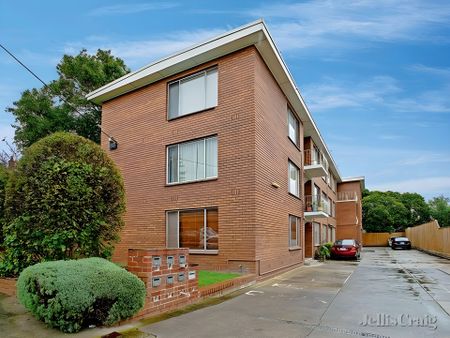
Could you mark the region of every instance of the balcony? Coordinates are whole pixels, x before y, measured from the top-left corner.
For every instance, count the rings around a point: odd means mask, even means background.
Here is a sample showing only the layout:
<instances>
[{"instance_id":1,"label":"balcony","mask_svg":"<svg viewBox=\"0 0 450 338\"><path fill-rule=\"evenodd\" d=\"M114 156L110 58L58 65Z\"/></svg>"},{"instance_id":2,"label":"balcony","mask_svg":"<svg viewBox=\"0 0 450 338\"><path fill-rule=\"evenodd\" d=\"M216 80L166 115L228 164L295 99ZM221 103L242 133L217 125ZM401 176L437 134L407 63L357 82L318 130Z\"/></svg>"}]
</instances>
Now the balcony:
<instances>
[{"instance_id":1,"label":"balcony","mask_svg":"<svg viewBox=\"0 0 450 338\"><path fill-rule=\"evenodd\" d=\"M330 217L331 213L331 205L330 201L325 199L320 196L316 195L306 195L305 198L305 207L304 216L306 220L310 220L314 218L319 218Z\"/></svg>"},{"instance_id":2,"label":"balcony","mask_svg":"<svg viewBox=\"0 0 450 338\"><path fill-rule=\"evenodd\" d=\"M358 199L358 195L357 197L356 191L343 191L337 193L337 201L340 202L357 201Z\"/></svg>"},{"instance_id":3,"label":"balcony","mask_svg":"<svg viewBox=\"0 0 450 338\"><path fill-rule=\"evenodd\" d=\"M323 177L328 175L328 162L323 154L316 149L312 150L307 148L304 152L304 169L305 175L307 179L311 179L315 177Z\"/></svg>"}]
</instances>

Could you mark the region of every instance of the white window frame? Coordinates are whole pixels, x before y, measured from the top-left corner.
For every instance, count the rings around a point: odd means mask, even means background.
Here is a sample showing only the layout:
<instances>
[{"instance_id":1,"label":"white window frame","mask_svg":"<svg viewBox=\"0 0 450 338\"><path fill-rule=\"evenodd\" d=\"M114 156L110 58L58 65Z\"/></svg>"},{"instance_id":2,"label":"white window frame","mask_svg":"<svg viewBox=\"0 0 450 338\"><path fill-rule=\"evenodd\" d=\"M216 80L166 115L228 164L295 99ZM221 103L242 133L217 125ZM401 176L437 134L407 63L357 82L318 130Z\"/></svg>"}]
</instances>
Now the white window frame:
<instances>
[{"instance_id":1,"label":"white window frame","mask_svg":"<svg viewBox=\"0 0 450 338\"><path fill-rule=\"evenodd\" d=\"M200 208L188 209L170 210L166 211L166 247L168 248L169 224L168 225L169 220L168 213L177 213L177 245L176 249L180 247L180 236L179 213L185 211L199 210L203 210L203 249L189 249L189 253L200 253L217 254L219 250L211 249L206 249L207 243L207 238L206 234L207 226L207 210L218 210L218 207L211 207L207 208Z\"/></svg>"},{"instance_id":2,"label":"white window frame","mask_svg":"<svg viewBox=\"0 0 450 338\"><path fill-rule=\"evenodd\" d=\"M218 104L218 67L216 66L195 73L185 77L172 81L167 84L167 120L171 120L179 118L183 116L191 115L192 114L216 107ZM182 87L182 82L194 78L199 77L199 75L203 76L205 84L204 86L205 92L205 100L203 108L182 114L180 114L181 106L181 96L180 92ZM211 72L214 71L217 73L217 90L215 104L211 105L207 105L207 84L206 86L207 76L208 72ZM178 112L177 116L171 117L170 114L170 86L178 82Z\"/></svg>"},{"instance_id":3,"label":"white window frame","mask_svg":"<svg viewBox=\"0 0 450 338\"><path fill-rule=\"evenodd\" d=\"M290 214L288 219L289 223L288 232L289 232L288 239L289 248L291 249L296 248L300 248L301 246L300 230L301 224L301 220L299 217ZM292 242L291 233L292 235L291 228L291 219L294 218L296 223L296 241L293 246Z\"/></svg>"},{"instance_id":4,"label":"white window frame","mask_svg":"<svg viewBox=\"0 0 450 338\"><path fill-rule=\"evenodd\" d=\"M327 242L326 235L327 237L327 231L328 225L324 224L321 224L321 240L320 238L321 244L323 244Z\"/></svg>"},{"instance_id":5,"label":"white window frame","mask_svg":"<svg viewBox=\"0 0 450 338\"><path fill-rule=\"evenodd\" d=\"M321 242L321 232L320 223L316 222L312 222L313 238L313 242L314 246L319 246ZM316 228L318 229L317 234L319 236L316 236Z\"/></svg>"},{"instance_id":6,"label":"white window frame","mask_svg":"<svg viewBox=\"0 0 450 338\"><path fill-rule=\"evenodd\" d=\"M301 192L300 188L301 184L300 179L300 170L298 166L293 162L290 160L288 160L288 192L294 196L300 198ZM293 166L297 171L297 194L291 191L291 166Z\"/></svg>"},{"instance_id":7,"label":"white window frame","mask_svg":"<svg viewBox=\"0 0 450 338\"><path fill-rule=\"evenodd\" d=\"M288 136L291 141L298 147L300 146L300 121L289 107L288 106L287 112L288 110ZM290 125L291 127L290 121L292 120L297 123L296 124L294 129L296 134L295 136L297 136L293 140L290 134Z\"/></svg>"},{"instance_id":8,"label":"white window frame","mask_svg":"<svg viewBox=\"0 0 450 338\"><path fill-rule=\"evenodd\" d=\"M166 185L174 185L187 183L192 182L204 181L216 179L218 176L218 140L217 135L207 137L173 144L166 146ZM180 145L189 143L198 142L202 140L203 142L203 148L204 146L203 157L204 169L203 178L198 179L188 180L180 182ZM216 138L217 150L217 174L214 176L206 177L207 168L206 155L206 140ZM169 164L169 147L177 146L177 182L169 182L170 177Z\"/></svg>"}]
</instances>

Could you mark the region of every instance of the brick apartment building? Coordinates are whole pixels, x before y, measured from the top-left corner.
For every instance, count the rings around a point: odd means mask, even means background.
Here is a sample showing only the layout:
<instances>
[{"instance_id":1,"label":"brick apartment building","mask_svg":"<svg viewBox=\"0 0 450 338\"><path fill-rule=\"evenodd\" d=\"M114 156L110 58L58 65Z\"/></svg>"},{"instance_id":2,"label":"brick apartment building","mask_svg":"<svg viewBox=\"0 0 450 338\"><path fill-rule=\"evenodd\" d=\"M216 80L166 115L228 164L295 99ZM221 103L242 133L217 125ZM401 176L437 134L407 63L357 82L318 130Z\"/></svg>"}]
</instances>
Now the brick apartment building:
<instances>
[{"instance_id":1,"label":"brick apartment building","mask_svg":"<svg viewBox=\"0 0 450 338\"><path fill-rule=\"evenodd\" d=\"M102 144L119 167L125 180L127 209L124 228L114 254L115 261L126 262L128 248L189 247L190 261L206 268L253 272L262 277L300 265L313 254L315 246L340 236L361 239L361 190L364 184L364 178L343 179L264 23L257 21L153 63L121 78L89 94L87 98L102 106L102 126L118 143L117 149L109 147L109 140L103 135Z\"/></svg>"}]
</instances>

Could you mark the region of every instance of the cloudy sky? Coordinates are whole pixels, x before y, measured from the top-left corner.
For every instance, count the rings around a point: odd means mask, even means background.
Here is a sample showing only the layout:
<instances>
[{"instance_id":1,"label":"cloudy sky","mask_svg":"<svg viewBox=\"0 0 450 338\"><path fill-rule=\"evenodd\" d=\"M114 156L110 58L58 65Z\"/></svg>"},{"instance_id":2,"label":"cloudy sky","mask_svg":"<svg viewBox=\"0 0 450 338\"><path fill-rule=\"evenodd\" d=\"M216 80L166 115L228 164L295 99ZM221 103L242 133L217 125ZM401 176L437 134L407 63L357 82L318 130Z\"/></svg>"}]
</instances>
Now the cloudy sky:
<instances>
[{"instance_id":1,"label":"cloudy sky","mask_svg":"<svg viewBox=\"0 0 450 338\"><path fill-rule=\"evenodd\" d=\"M151 1L15 1L0 2L0 41L46 81L56 78L55 66L64 53L75 54L85 47L93 53L98 48L111 49L114 55L122 58L133 71L156 59L259 18L265 20L295 79L337 163L342 176L366 176L366 187L371 189L419 192L428 198L441 194L450 196L450 2L425 0L317 1L183 1L173 2ZM39 87L39 83L0 49L0 137L12 140L14 132L10 125L15 121L5 110L26 88Z\"/></svg>"}]
</instances>

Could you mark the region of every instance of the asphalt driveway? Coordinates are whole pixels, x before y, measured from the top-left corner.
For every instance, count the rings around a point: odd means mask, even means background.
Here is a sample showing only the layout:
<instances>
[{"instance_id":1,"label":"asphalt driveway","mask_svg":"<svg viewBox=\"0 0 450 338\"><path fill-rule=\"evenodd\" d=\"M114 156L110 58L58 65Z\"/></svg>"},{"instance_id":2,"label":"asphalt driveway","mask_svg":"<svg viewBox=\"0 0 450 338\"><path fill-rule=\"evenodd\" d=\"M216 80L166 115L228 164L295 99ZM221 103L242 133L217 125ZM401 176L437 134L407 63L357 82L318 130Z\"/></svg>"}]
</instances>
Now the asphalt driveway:
<instances>
[{"instance_id":1,"label":"asphalt driveway","mask_svg":"<svg viewBox=\"0 0 450 338\"><path fill-rule=\"evenodd\" d=\"M355 337L450 337L450 275L450 261L431 256L414 250L408 251L393 251L388 248L366 248L360 263L344 261L332 261L316 266L302 267L276 278L254 286L243 294L226 302L141 328L139 329L158 337Z\"/></svg>"}]
</instances>

